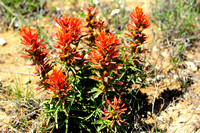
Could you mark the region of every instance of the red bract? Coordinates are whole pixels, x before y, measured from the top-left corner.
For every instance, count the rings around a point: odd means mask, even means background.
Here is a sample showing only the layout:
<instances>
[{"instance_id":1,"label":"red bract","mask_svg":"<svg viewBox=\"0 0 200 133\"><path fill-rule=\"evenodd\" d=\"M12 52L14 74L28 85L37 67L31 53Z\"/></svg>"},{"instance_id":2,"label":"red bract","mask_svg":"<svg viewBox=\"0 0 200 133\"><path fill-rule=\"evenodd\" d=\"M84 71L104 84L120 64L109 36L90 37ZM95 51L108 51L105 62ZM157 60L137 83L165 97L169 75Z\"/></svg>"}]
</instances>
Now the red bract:
<instances>
[{"instance_id":1,"label":"red bract","mask_svg":"<svg viewBox=\"0 0 200 133\"><path fill-rule=\"evenodd\" d=\"M60 18L60 20L56 19L58 18L55 19L56 23L55 25L57 29L56 30L53 34L54 34L55 38L57 41L57 43L53 46L56 47L54 48L61 49L61 53L60 51L59 56L63 62L64 60L68 66L72 64L74 64L78 62L83 59L83 54L81 53L82 52L77 50L77 44L79 41L81 37L81 33L82 33L81 29L83 26L83 24L81 20L77 18L67 17L69 16L64 16ZM76 48L74 48L70 45L73 44L76 46Z\"/></svg>"},{"instance_id":2,"label":"red bract","mask_svg":"<svg viewBox=\"0 0 200 133\"><path fill-rule=\"evenodd\" d=\"M55 36L56 41L57 39L57 45L54 47L58 48L67 47L71 44L69 43L77 43L77 40L78 42L81 36L81 29L83 26L83 24L81 20L77 18L68 17L67 15L60 17L60 20L57 19L59 18L55 18L56 23L55 25L57 29L55 33L53 33Z\"/></svg>"},{"instance_id":3,"label":"red bract","mask_svg":"<svg viewBox=\"0 0 200 133\"><path fill-rule=\"evenodd\" d=\"M110 102L110 100L107 100L108 107L109 105L112 109L113 110L109 111L108 110L104 108L104 113L102 113L106 116L101 119L108 118L112 118L112 124L109 126L113 127L113 126L116 121L118 125L121 125L120 121L121 122L125 124L127 123L123 121L120 115L125 113L125 112L127 109L127 107L123 108L125 104L121 101L121 96L119 96L119 100L118 101L115 95L114 97L114 101Z\"/></svg>"},{"instance_id":4,"label":"red bract","mask_svg":"<svg viewBox=\"0 0 200 133\"><path fill-rule=\"evenodd\" d=\"M35 29L31 29L30 26L27 31L24 27L21 27L20 33L22 33L20 35L22 36L21 40L21 44L23 44L30 47L33 45L31 44L35 44L38 40L37 41L38 37L38 34L36 30Z\"/></svg>"},{"instance_id":5,"label":"red bract","mask_svg":"<svg viewBox=\"0 0 200 133\"><path fill-rule=\"evenodd\" d=\"M133 12L129 14L132 20L133 21L130 21L127 27L129 31L126 32L125 35L129 36L133 39L130 42L130 47L128 47L132 49L132 53L133 53L137 52L136 48L145 42L147 38L146 34L142 33L144 29L148 28L150 25L150 21L148 17L148 15L143 13L143 9L138 7L136 7L134 11L133 9Z\"/></svg>"},{"instance_id":6,"label":"red bract","mask_svg":"<svg viewBox=\"0 0 200 133\"><path fill-rule=\"evenodd\" d=\"M54 67L52 75L48 75L48 80L45 80L45 81L48 85L49 87L47 89L52 92L53 92L54 97L53 95L54 98L56 95L61 99L68 94L69 90L71 90L70 82L68 80L66 74L65 76L61 70L58 70L55 68Z\"/></svg>"},{"instance_id":7,"label":"red bract","mask_svg":"<svg viewBox=\"0 0 200 133\"><path fill-rule=\"evenodd\" d=\"M33 65L36 65L36 70L38 75L40 75L44 80L45 78L45 74L49 72L51 69L51 63L50 65L48 58L47 60L48 52L44 44L42 44L42 41L38 39L38 33L35 29L29 28L28 29L28 30L23 27L22 27L20 31L21 34L20 34L22 38L21 39L21 44L23 44L29 47L29 49L25 49L24 52L25 50L26 55L22 57L31 57L32 61L33 61Z\"/></svg>"},{"instance_id":8,"label":"red bract","mask_svg":"<svg viewBox=\"0 0 200 133\"><path fill-rule=\"evenodd\" d=\"M95 8L88 3L87 6L87 8L81 8L81 9L86 15L86 20L89 20L97 15L98 11L95 9L97 8Z\"/></svg>"},{"instance_id":9,"label":"red bract","mask_svg":"<svg viewBox=\"0 0 200 133\"><path fill-rule=\"evenodd\" d=\"M120 53L119 54L117 46L121 43L119 43L119 39L115 39L115 35L113 33L109 33L102 31L98 36L96 42L95 40L95 44L96 48L92 48L94 49L88 54L90 55L89 58L90 60L88 61L92 63L94 67L103 69L104 70L110 71L114 69L115 70L120 68L120 65L115 62L114 63L114 59L118 57Z\"/></svg>"},{"instance_id":10,"label":"red bract","mask_svg":"<svg viewBox=\"0 0 200 133\"><path fill-rule=\"evenodd\" d=\"M137 6L133 12L129 13L130 17L132 18L132 22L129 22L129 24L128 28L131 29L137 29L142 28L144 29L149 27L150 25L150 21L147 14L144 14L143 9Z\"/></svg>"}]
</instances>

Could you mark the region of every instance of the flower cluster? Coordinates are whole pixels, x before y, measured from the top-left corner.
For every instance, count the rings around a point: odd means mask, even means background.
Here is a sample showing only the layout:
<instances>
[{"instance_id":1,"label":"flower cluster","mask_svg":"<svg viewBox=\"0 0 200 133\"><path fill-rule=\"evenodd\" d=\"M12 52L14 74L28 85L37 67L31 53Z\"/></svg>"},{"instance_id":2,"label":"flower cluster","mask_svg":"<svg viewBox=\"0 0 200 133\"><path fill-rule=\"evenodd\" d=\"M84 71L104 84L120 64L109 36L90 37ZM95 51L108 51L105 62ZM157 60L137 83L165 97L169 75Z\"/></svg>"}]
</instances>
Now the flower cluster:
<instances>
[{"instance_id":1,"label":"flower cluster","mask_svg":"<svg viewBox=\"0 0 200 133\"><path fill-rule=\"evenodd\" d=\"M98 35L98 33L96 33L102 31L106 26L107 28L108 23L101 20L102 19L96 20L95 18L98 12L97 12L96 8L95 8L92 6L88 4L87 7L88 8L82 8L82 11L85 13L86 17L86 21L85 19L86 23L86 28L88 28L87 34L87 38L86 39L91 42L87 43L90 46L94 46L95 40L95 39Z\"/></svg>"},{"instance_id":2,"label":"flower cluster","mask_svg":"<svg viewBox=\"0 0 200 133\"><path fill-rule=\"evenodd\" d=\"M104 112L102 113L106 116L101 119L110 118L112 119L111 127L111 129L114 125L116 121L118 125L121 125L120 121L121 122L124 124L125 124L127 123L123 121L120 115L125 113L125 112L127 109L127 107L123 108L125 105L126 104L121 101L121 96L119 96L119 100L118 101L115 95L114 97L114 101L110 102L110 100L107 100L107 102L108 106L112 108L111 112L110 110L109 112L108 110L104 108Z\"/></svg>"},{"instance_id":3,"label":"flower cluster","mask_svg":"<svg viewBox=\"0 0 200 133\"><path fill-rule=\"evenodd\" d=\"M61 52L59 54L60 60L66 62L67 67L68 66L70 66L79 62L83 57L83 55L81 51L77 50L78 44L80 40L81 36L81 28L83 27L83 23L80 19L76 18L69 17L66 15L67 16L62 16L59 21L57 18L55 19L56 23L55 25L56 27L56 31L52 34L54 35L57 42L54 46L55 48L60 49L61 49ZM76 45L74 46L76 47L72 47L72 44Z\"/></svg>"},{"instance_id":4,"label":"flower cluster","mask_svg":"<svg viewBox=\"0 0 200 133\"><path fill-rule=\"evenodd\" d=\"M98 36L95 42L95 46L89 54L89 62L91 62L93 67L94 67L100 70L103 70L103 73L99 73L99 71L97 71L97 75L99 75L100 76L96 78L101 80L104 84L104 88L102 88L103 91L107 91L104 89L107 89L109 82L113 79L110 75L113 70L116 70L121 68L121 64L118 64L114 61L120 54L117 47L120 43L119 44L119 39L115 39L115 37L114 33L108 33L104 31L101 31L101 32Z\"/></svg>"},{"instance_id":5,"label":"flower cluster","mask_svg":"<svg viewBox=\"0 0 200 133\"><path fill-rule=\"evenodd\" d=\"M129 14L132 20L132 22L131 20L127 26L128 30L130 30L125 33L125 34L133 39L130 41L130 45L129 49L130 48L132 52L133 53L139 52L137 50L137 47L144 43L147 39L147 35L143 33L142 33L144 29L148 28L150 25L150 21L148 17L148 15L143 13L143 9L137 6L134 11Z\"/></svg>"},{"instance_id":6,"label":"flower cluster","mask_svg":"<svg viewBox=\"0 0 200 133\"><path fill-rule=\"evenodd\" d=\"M23 44L29 47L29 49L24 49L25 53L27 54L22 57L31 57L33 64L31 65L36 65L36 69L37 73L35 74L40 75L40 77L44 80L46 79L46 75L52 68L51 63L50 65L48 58L47 60L48 52L44 44L42 44L42 40L39 40L38 37L38 32L34 29L31 28L25 29L23 26L20 31L21 34L20 34L22 38L21 39L21 44Z\"/></svg>"},{"instance_id":7,"label":"flower cluster","mask_svg":"<svg viewBox=\"0 0 200 133\"><path fill-rule=\"evenodd\" d=\"M66 96L67 96L67 95L69 91L70 89L71 91L70 81L69 83L67 75L64 75L62 71L63 70L58 70L55 68L53 68L53 73L50 75L48 75L48 79L45 80L45 81L48 85L47 90L51 91L52 93L53 91L53 95L52 97L58 96L61 99ZM50 93L49 95L51 95Z\"/></svg>"}]
</instances>

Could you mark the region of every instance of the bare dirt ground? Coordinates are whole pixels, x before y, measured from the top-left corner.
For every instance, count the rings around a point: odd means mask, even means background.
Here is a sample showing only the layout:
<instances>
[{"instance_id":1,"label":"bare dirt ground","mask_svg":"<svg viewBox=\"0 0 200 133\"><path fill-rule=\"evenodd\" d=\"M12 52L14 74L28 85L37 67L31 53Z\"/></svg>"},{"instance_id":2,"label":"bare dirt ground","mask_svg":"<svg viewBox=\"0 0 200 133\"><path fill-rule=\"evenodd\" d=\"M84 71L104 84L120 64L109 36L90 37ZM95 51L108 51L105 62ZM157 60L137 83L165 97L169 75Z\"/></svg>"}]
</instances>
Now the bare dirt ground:
<instances>
[{"instance_id":1,"label":"bare dirt ground","mask_svg":"<svg viewBox=\"0 0 200 133\"><path fill-rule=\"evenodd\" d=\"M154 27L152 26L147 32L151 41L148 41L151 43L149 55L150 55L148 59L153 62L156 60L158 60L155 66L156 70L154 72L155 76L147 80L149 87L145 88L141 88L141 92L146 93L150 101L151 107L148 112L149 116L143 120L148 124L156 125L157 128L164 132L164 131L169 133L173 132L182 133L200 133L200 75L199 70L200 60L200 43L198 42L193 45L191 49L186 51L187 55L186 67L184 71L180 72L187 77L190 77L191 83L188 84L187 91L183 90L177 80L177 75L173 73L167 73L171 68L168 58L168 51L159 49L158 40L154 40L154 37L151 31ZM32 87L32 88L36 88L36 82L37 80L33 73L35 68L27 65L30 61L27 59L20 57L23 53L21 52L23 47L20 43L20 38L18 30L9 30L0 34L0 38L4 38L8 43L4 46L0 46L0 77L1 83L3 88L8 88L13 85L17 82L20 82L22 86L26 87L28 85ZM10 112L12 108L10 101L9 103L11 97L5 94L6 93L4 89L0 89L0 132L6 132L5 128L9 127L10 120L12 116L10 116ZM144 12L145 11L150 13L150 0L127 0L126 2L127 10L131 10L138 5L144 8ZM65 4L61 4L60 1L53 1L55 6L61 9L69 10L72 3L65 2ZM78 6L82 6L82 2L78 2ZM159 73L162 68L162 74ZM156 79L160 76L159 80ZM49 25L52 25L51 21Z\"/></svg>"}]
</instances>

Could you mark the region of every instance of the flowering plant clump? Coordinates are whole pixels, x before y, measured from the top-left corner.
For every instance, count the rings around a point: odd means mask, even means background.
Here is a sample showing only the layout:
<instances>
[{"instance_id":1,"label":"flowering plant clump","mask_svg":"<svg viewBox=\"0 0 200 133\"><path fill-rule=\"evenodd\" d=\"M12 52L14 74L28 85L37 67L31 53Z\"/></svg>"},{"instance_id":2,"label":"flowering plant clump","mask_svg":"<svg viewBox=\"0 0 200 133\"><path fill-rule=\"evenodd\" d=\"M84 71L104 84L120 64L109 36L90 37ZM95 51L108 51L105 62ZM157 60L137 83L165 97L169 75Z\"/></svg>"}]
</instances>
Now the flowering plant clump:
<instances>
[{"instance_id":1,"label":"flowering plant clump","mask_svg":"<svg viewBox=\"0 0 200 133\"><path fill-rule=\"evenodd\" d=\"M51 130L63 128L68 132L129 132L133 130L134 126L132 125L134 116L135 104L137 102L136 91L132 88L136 84L143 84L142 80L145 76L145 61L142 61L139 57L135 57L133 53L137 53L137 47L143 44L147 38L145 34L141 32L150 26L150 23L147 15L143 13L142 8L136 7L133 13L129 13L132 20L127 27L129 31L125 34L132 38L128 47L127 45L128 50L123 47L120 47L121 43L114 33L107 29L107 23L101 20L96 20L95 17L98 13L95 7L88 4L88 7L81 10L85 13L86 20L84 20L67 16L63 16L60 18L55 18L55 31L52 33L56 41L54 46L57 51L54 54L58 55L59 61L51 61L48 59L50 55L49 54L46 47L38 37L38 34L36 30L31 28L25 29L24 27L20 30L21 36L21 43L26 46L28 46L28 48L24 50L26 55L22 57L30 57L33 63L36 67L36 74L42 77L39 86L45 94L45 99L42 103L44 110L45 119L40 129L45 130ZM79 44L91 46L87 49L83 50L79 48ZM119 99L115 97L119 95Z\"/></svg>"}]
</instances>

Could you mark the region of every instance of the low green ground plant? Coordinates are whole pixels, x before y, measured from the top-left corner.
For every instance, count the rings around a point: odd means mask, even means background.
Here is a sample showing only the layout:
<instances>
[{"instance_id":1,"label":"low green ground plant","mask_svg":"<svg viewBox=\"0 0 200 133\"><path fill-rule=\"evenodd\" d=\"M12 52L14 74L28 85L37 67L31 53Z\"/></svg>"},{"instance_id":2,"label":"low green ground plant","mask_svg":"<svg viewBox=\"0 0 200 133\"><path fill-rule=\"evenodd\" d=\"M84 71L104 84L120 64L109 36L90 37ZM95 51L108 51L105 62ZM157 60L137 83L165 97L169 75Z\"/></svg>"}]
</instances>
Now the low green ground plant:
<instances>
[{"instance_id":1,"label":"low green ground plant","mask_svg":"<svg viewBox=\"0 0 200 133\"><path fill-rule=\"evenodd\" d=\"M185 53L186 49L190 49L193 45L195 41L199 40L199 30L200 32L199 23L199 9L197 4L198 4L196 0L156 0L154 4L152 4L152 13L151 18L152 22L158 27L157 31L161 33L161 41L159 44L159 48L162 49L167 49L169 53L168 52L171 64L176 72L177 75L181 75L180 74L178 69L183 68L180 66L184 66L184 60L185 62L187 56ZM184 79L179 76L179 80L182 87L184 87L185 83Z\"/></svg>"},{"instance_id":2,"label":"low green ground plant","mask_svg":"<svg viewBox=\"0 0 200 133\"><path fill-rule=\"evenodd\" d=\"M13 28L18 29L20 29L21 25L25 25L29 19L29 23L30 23L33 25L32 23L41 19L42 19L43 16L47 14L48 10L47 11L46 4L46 0L3 0L1 1L0 2L0 13L1 21L0 25L2 25L2 27L0 30L1 31L2 31ZM51 9L49 11L53 11L53 5Z\"/></svg>"},{"instance_id":3,"label":"low green ground plant","mask_svg":"<svg viewBox=\"0 0 200 133\"><path fill-rule=\"evenodd\" d=\"M29 87L29 84L23 85L22 84L17 77L14 81L14 85L9 85L9 86L5 88L2 88L0 89L4 90L4 94L2 96L4 95L5 99L2 101L1 102L4 107L7 110L5 110L7 117L9 117L10 123L4 131L5 131L24 132L35 131L38 129L38 125L36 119L40 114L42 109L39 106L40 101L39 97L36 97L34 96L35 94L31 87Z\"/></svg>"}]
</instances>

